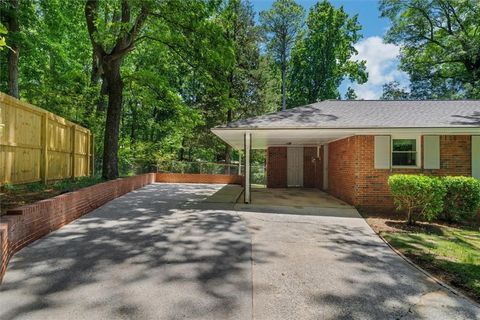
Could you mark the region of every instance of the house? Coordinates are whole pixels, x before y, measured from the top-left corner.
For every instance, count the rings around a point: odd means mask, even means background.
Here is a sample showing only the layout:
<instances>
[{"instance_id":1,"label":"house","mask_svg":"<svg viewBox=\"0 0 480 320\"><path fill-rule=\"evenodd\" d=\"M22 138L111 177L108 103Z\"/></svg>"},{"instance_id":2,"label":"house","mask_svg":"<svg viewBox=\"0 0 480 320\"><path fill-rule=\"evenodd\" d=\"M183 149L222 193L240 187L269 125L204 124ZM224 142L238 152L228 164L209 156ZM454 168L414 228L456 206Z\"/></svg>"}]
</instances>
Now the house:
<instances>
[{"instance_id":1,"label":"house","mask_svg":"<svg viewBox=\"0 0 480 320\"><path fill-rule=\"evenodd\" d=\"M387 182L389 175L400 173L435 175L459 175L480 178L480 100L439 101L435 100L417 101L395 101L365 100L351 101L327 100L321 102L230 123L226 126L213 128L212 132L234 148L244 150L245 159L245 202L250 203L250 149L265 149L267 158L267 188L299 187L318 188L359 208L379 211L392 209L393 205Z\"/></svg>"}]
</instances>

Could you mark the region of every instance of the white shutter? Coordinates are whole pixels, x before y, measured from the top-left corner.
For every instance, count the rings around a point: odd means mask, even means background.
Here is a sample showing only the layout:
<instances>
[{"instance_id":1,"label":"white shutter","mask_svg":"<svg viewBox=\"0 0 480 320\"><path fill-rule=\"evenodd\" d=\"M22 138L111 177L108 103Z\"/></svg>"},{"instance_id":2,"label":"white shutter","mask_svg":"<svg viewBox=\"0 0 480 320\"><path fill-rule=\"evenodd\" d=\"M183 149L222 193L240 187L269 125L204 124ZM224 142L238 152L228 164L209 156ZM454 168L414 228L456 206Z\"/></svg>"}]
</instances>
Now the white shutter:
<instances>
[{"instance_id":1,"label":"white shutter","mask_svg":"<svg viewBox=\"0 0 480 320\"><path fill-rule=\"evenodd\" d=\"M391 136L374 136L374 169L390 169L391 159L391 148L390 144Z\"/></svg>"},{"instance_id":2,"label":"white shutter","mask_svg":"<svg viewBox=\"0 0 480 320\"><path fill-rule=\"evenodd\" d=\"M471 145L471 149L472 169L472 176L478 179L480 179L480 136L472 136Z\"/></svg>"},{"instance_id":3,"label":"white shutter","mask_svg":"<svg viewBox=\"0 0 480 320\"><path fill-rule=\"evenodd\" d=\"M424 145L423 149L424 153L424 169L440 169L440 136L424 136Z\"/></svg>"}]
</instances>

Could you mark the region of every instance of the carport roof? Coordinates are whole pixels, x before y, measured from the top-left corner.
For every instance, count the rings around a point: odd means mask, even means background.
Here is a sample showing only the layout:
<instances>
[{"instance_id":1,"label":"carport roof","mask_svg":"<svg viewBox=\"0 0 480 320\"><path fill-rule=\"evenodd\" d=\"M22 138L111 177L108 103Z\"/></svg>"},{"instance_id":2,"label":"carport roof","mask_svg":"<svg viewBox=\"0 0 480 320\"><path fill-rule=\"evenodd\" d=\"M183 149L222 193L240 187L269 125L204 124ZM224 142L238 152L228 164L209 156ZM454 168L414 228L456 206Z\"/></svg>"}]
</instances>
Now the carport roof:
<instances>
[{"instance_id":1,"label":"carport roof","mask_svg":"<svg viewBox=\"0 0 480 320\"><path fill-rule=\"evenodd\" d=\"M244 145L244 133L252 133L252 149L263 149L269 146L280 145L297 146L306 145L320 145L350 136L361 134L400 134L404 133L431 134L444 134L448 132L455 134L473 134L480 135L480 100L423 100L397 101L375 100L327 100L321 102L233 122L225 126L213 128L212 132L236 149L242 149Z\"/></svg>"},{"instance_id":2,"label":"carport roof","mask_svg":"<svg viewBox=\"0 0 480 320\"><path fill-rule=\"evenodd\" d=\"M215 129L243 129L316 128L453 128L480 127L480 100L419 100L399 101L377 100L326 100L321 102L255 117L236 121Z\"/></svg>"}]
</instances>

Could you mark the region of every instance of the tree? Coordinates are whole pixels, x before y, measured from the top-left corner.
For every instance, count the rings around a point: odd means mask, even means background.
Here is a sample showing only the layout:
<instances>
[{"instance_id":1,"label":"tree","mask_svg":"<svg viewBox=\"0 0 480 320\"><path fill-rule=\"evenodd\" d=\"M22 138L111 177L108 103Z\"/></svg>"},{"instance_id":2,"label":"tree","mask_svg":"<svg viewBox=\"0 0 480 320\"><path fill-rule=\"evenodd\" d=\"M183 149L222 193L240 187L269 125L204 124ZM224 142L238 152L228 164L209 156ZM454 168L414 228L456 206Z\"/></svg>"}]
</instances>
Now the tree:
<instances>
[{"instance_id":1,"label":"tree","mask_svg":"<svg viewBox=\"0 0 480 320\"><path fill-rule=\"evenodd\" d=\"M281 84L282 106L282 110L286 110L286 75L288 62L293 44L296 36L301 27L305 14L304 9L293 0L276 0L273 4L271 10L260 12L260 22L267 35L268 41L267 49L274 58L276 63L279 65L281 72Z\"/></svg>"},{"instance_id":2,"label":"tree","mask_svg":"<svg viewBox=\"0 0 480 320\"><path fill-rule=\"evenodd\" d=\"M401 87L399 82L395 81L390 82L383 85L383 92L381 98L381 100L408 100L409 98L409 94L406 90L406 89Z\"/></svg>"},{"instance_id":3,"label":"tree","mask_svg":"<svg viewBox=\"0 0 480 320\"><path fill-rule=\"evenodd\" d=\"M126 55L134 49L135 43L142 27L148 15L149 9L146 1L142 4L136 17L132 20L131 13L132 9L128 0L122 0L121 5L120 12L114 12L110 22L105 21L107 26L109 22L111 27L107 27L103 30L98 29L99 13L99 2L96 0L87 0L85 7L85 14L88 31L92 45L94 54L97 60L97 65L98 71L106 82L106 90L108 97L108 106L106 119L104 145L103 164L102 173L104 178L109 179L113 179L118 177L118 146L123 94L123 83L120 71L122 62Z\"/></svg>"},{"instance_id":4,"label":"tree","mask_svg":"<svg viewBox=\"0 0 480 320\"><path fill-rule=\"evenodd\" d=\"M228 72L226 81L223 85L225 89L224 93L225 97L222 103L223 107L226 111L226 118L223 119L223 123L228 123L234 120L263 113L265 109L263 91L266 82L264 77L269 75L267 72L260 72L261 64L260 46L261 36L260 28L255 23L254 18L255 14L250 2L241 0L229 0L222 14L220 22L224 29L224 36L227 41L232 44L232 48L234 53L234 62ZM231 146L225 143L225 149L224 158L226 163L230 163L231 157Z\"/></svg>"},{"instance_id":5,"label":"tree","mask_svg":"<svg viewBox=\"0 0 480 320\"><path fill-rule=\"evenodd\" d=\"M480 97L480 35L478 24L480 20L480 2L476 0L421 0L412 1L382 0L380 4L381 16L391 19L391 26L386 35L386 41L402 46L400 57L400 68L408 73L412 79L412 95L430 98L471 98Z\"/></svg>"},{"instance_id":6,"label":"tree","mask_svg":"<svg viewBox=\"0 0 480 320\"><path fill-rule=\"evenodd\" d=\"M19 72L18 68L19 60L19 52L20 48L19 43L19 35L20 31L19 20L19 0L8 0L3 11L2 17L8 31L8 35L10 50L8 50L7 72L8 76L8 93L12 96L19 98Z\"/></svg>"},{"instance_id":7,"label":"tree","mask_svg":"<svg viewBox=\"0 0 480 320\"><path fill-rule=\"evenodd\" d=\"M345 95L345 100L356 100L358 97L354 89L350 87L348 87L346 92Z\"/></svg>"},{"instance_id":8,"label":"tree","mask_svg":"<svg viewBox=\"0 0 480 320\"><path fill-rule=\"evenodd\" d=\"M357 16L349 17L342 7L338 8L333 7L327 0L313 6L310 11L306 23L307 29L298 36L292 51L291 68L289 77L290 99L290 106L302 105L326 99L340 97L338 89L343 79L347 78L353 82L363 83L367 81L367 77L365 61L354 61L350 58L358 53L353 46L361 37L359 33L361 27L357 20Z\"/></svg>"}]
</instances>

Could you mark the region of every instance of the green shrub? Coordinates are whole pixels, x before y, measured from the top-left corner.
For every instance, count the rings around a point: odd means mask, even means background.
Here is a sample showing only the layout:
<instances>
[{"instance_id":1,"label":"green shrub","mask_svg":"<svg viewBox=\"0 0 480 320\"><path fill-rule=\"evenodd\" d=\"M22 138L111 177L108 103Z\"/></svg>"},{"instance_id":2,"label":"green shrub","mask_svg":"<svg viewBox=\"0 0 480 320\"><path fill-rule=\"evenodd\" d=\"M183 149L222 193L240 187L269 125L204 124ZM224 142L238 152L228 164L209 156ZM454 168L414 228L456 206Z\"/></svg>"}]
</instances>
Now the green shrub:
<instances>
[{"instance_id":1,"label":"green shrub","mask_svg":"<svg viewBox=\"0 0 480 320\"><path fill-rule=\"evenodd\" d=\"M414 175L398 174L389 177L388 182L390 188L393 196L394 202L398 210L406 211L408 224L412 225L420 218L430 221L438 216L443 210L443 200L446 193L446 188L440 178L420 175Z\"/></svg>"},{"instance_id":2,"label":"green shrub","mask_svg":"<svg viewBox=\"0 0 480 320\"><path fill-rule=\"evenodd\" d=\"M16 187L12 184L8 182L3 184L2 189L4 191L9 191L11 192L16 190Z\"/></svg>"},{"instance_id":3,"label":"green shrub","mask_svg":"<svg viewBox=\"0 0 480 320\"><path fill-rule=\"evenodd\" d=\"M443 178L443 182L446 188L446 194L444 200L444 209L441 215L442 218L450 222L465 220L475 216L480 206L480 181L474 178L457 176L457 177L448 176Z\"/></svg>"}]
</instances>

